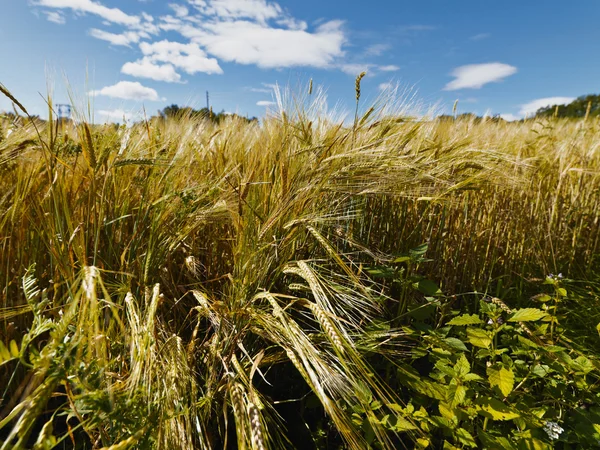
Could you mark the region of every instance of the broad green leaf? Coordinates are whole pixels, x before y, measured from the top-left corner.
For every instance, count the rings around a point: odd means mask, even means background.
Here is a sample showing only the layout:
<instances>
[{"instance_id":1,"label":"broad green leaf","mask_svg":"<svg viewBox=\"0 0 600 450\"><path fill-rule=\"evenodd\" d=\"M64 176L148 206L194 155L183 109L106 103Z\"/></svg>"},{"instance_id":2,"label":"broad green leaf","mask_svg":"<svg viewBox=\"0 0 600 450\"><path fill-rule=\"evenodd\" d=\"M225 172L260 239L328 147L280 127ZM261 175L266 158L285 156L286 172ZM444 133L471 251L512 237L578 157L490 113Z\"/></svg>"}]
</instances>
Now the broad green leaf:
<instances>
[{"instance_id":1,"label":"broad green leaf","mask_svg":"<svg viewBox=\"0 0 600 450\"><path fill-rule=\"evenodd\" d=\"M456 363L454 366L454 371L457 377L461 378L463 377L470 372L470 366L469 362L465 356L464 354L461 354Z\"/></svg>"},{"instance_id":2,"label":"broad green leaf","mask_svg":"<svg viewBox=\"0 0 600 450\"><path fill-rule=\"evenodd\" d=\"M438 408L441 415L445 418L452 421L453 422L457 423L458 419L455 413L453 408L449 405L443 402L438 403Z\"/></svg>"},{"instance_id":3,"label":"broad green leaf","mask_svg":"<svg viewBox=\"0 0 600 450\"><path fill-rule=\"evenodd\" d=\"M469 373L464 376L464 381L479 381L483 379L482 377L476 374L472 373Z\"/></svg>"},{"instance_id":4,"label":"broad green leaf","mask_svg":"<svg viewBox=\"0 0 600 450\"><path fill-rule=\"evenodd\" d=\"M451 338L445 338L444 341L451 347L457 350L465 351L469 351L468 350L464 343L460 340L459 339L450 337Z\"/></svg>"},{"instance_id":5,"label":"broad green leaf","mask_svg":"<svg viewBox=\"0 0 600 450\"><path fill-rule=\"evenodd\" d=\"M483 416L495 420L503 421L510 420L520 417L519 413L498 400L493 398L482 398L477 400L478 413Z\"/></svg>"},{"instance_id":6,"label":"broad green leaf","mask_svg":"<svg viewBox=\"0 0 600 450\"><path fill-rule=\"evenodd\" d=\"M465 325L482 324L483 322L477 315L473 314L473 315L464 314L454 318L446 324L448 325L461 326Z\"/></svg>"},{"instance_id":7,"label":"broad green leaf","mask_svg":"<svg viewBox=\"0 0 600 450\"><path fill-rule=\"evenodd\" d=\"M418 428L412 423L405 418L401 416L397 416L397 421L394 427L394 430L400 432L414 430Z\"/></svg>"},{"instance_id":8,"label":"broad green leaf","mask_svg":"<svg viewBox=\"0 0 600 450\"><path fill-rule=\"evenodd\" d=\"M547 315L547 313L539 309L535 308L524 308L516 311L514 313L508 320L510 322L519 322L536 321L541 319Z\"/></svg>"},{"instance_id":9,"label":"broad green leaf","mask_svg":"<svg viewBox=\"0 0 600 450\"><path fill-rule=\"evenodd\" d=\"M491 387L497 386L506 398L512 391L514 386L514 374L511 369L506 369L503 367L498 370L491 368L487 369L488 380Z\"/></svg>"},{"instance_id":10,"label":"broad green leaf","mask_svg":"<svg viewBox=\"0 0 600 450\"><path fill-rule=\"evenodd\" d=\"M482 348L489 348L492 342L492 340L488 332L485 330L477 328L467 328L467 337L471 345Z\"/></svg>"},{"instance_id":11,"label":"broad green leaf","mask_svg":"<svg viewBox=\"0 0 600 450\"><path fill-rule=\"evenodd\" d=\"M419 291L425 295L429 296L433 296L442 295L442 292L439 287L434 281L423 279L417 282L415 286Z\"/></svg>"},{"instance_id":12,"label":"broad green leaf","mask_svg":"<svg viewBox=\"0 0 600 450\"><path fill-rule=\"evenodd\" d=\"M416 441L416 448L421 449L425 449L429 446L430 442L428 439L424 438L418 438Z\"/></svg>"},{"instance_id":13,"label":"broad green leaf","mask_svg":"<svg viewBox=\"0 0 600 450\"><path fill-rule=\"evenodd\" d=\"M553 447L542 441L535 438L532 437L528 438L519 440L519 449L528 450L551 450Z\"/></svg>"},{"instance_id":14,"label":"broad green leaf","mask_svg":"<svg viewBox=\"0 0 600 450\"><path fill-rule=\"evenodd\" d=\"M455 431L455 434L458 439L462 444L467 446L470 447L477 447L476 441L475 440L473 436L466 430L462 428L459 428L459 429Z\"/></svg>"},{"instance_id":15,"label":"broad green leaf","mask_svg":"<svg viewBox=\"0 0 600 450\"><path fill-rule=\"evenodd\" d=\"M467 390L465 386L461 385L452 385L452 384L448 386L447 393L447 399L449 403L452 408L456 408L458 406L463 403L466 397L466 392Z\"/></svg>"},{"instance_id":16,"label":"broad green leaf","mask_svg":"<svg viewBox=\"0 0 600 450\"><path fill-rule=\"evenodd\" d=\"M453 445L448 442L449 441L444 440L443 447L443 449L441 450L460 450L460 448Z\"/></svg>"},{"instance_id":17,"label":"broad green leaf","mask_svg":"<svg viewBox=\"0 0 600 450\"><path fill-rule=\"evenodd\" d=\"M557 291L558 295L562 297L566 297L567 295L567 290L564 288L558 288Z\"/></svg>"},{"instance_id":18,"label":"broad green leaf","mask_svg":"<svg viewBox=\"0 0 600 450\"><path fill-rule=\"evenodd\" d=\"M428 244L424 243L413 249L409 250L409 254L414 257L422 256L427 252L428 248Z\"/></svg>"},{"instance_id":19,"label":"broad green leaf","mask_svg":"<svg viewBox=\"0 0 600 450\"><path fill-rule=\"evenodd\" d=\"M546 376L550 371L551 370L548 365L537 364L533 367L532 371L536 376L542 377Z\"/></svg>"}]
</instances>

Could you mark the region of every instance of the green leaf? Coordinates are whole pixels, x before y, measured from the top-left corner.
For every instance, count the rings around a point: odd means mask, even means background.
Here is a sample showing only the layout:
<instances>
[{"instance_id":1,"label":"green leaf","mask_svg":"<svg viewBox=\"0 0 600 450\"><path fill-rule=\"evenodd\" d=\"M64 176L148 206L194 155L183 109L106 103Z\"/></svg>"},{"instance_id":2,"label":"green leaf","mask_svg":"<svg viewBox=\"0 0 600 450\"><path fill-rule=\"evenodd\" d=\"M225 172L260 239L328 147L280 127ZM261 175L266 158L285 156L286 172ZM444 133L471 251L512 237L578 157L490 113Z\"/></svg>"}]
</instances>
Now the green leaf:
<instances>
[{"instance_id":1,"label":"green leaf","mask_svg":"<svg viewBox=\"0 0 600 450\"><path fill-rule=\"evenodd\" d=\"M0 363L11 359L11 355L9 351L6 347L2 341L0 341Z\"/></svg>"},{"instance_id":2,"label":"green leaf","mask_svg":"<svg viewBox=\"0 0 600 450\"><path fill-rule=\"evenodd\" d=\"M476 401L478 409L478 413L493 420L505 421L514 419L520 417L520 414L495 398L481 398Z\"/></svg>"},{"instance_id":3,"label":"green leaf","mask_svg":"<svg viewBox=\"0 0 600 450\"><path fill-rule=\"evenodd\" d=\"M10 352L11 356L14 358L20 357L19 356L19 349L17 344L15 340L11 340L9 344Z\"/></svg>"},{"instance_id":4,"label":"green leaf","mask_svg":"<svg viewBox=\"0 0 600 450\"><path fill-rule=\"evenodd\" d=\"M455 408L464 402L466 395L467 390L465 386L461 385L452 385L452 384L448 386L447 399L451 407Z\"/></svg>"},{"instance_id":5,"label":"green leaf","mask_svg":"<svg viewBox=\"0 0 600 450\"><path fill-rule=\"evenodd\" d=\"M457 350L465 351L469 351L468 350L464 343L460 340L459 339L450 337L451 338L445 338L444 341L447 344L451 347Z\"/></svg>"},{"instance_id":6,"label":"green leaf","mask_svg":"<svg viewBox=\"0 0 600 450\"><path fill-rule=\"evenodd\" d=\"M466 430L462 428L460 428L456 430L455 434L458 440L464 445L465 445L469 447L477 447L476 441L475 440L473 436Z\"/></svg>"},{"instance_id":7,"label":"green leaf","mask_svg":"<svg viewBox=\"0 0 600 450\"><path fill-rule=\"evenodd\" d=\"M419 291L425 295L430 296L435 296L442 295L442 292L439 287L435 282L426 279L422 279L416 283L416 287Z\"/></svg>"},{"instance_id":8,"label":"green leaf","mask_svg":"<svg viewBox=\"0 0 600 450\"><path fill-rule=\"evenodd\" d=\"M538 376L539 377L543 377L547 375L550 371L551 370L548 365L547 365L538 364L533 367L532 372L534 374Z\"/></svg>"},{"instance_id":9,"label":"green leaf","mask_svg":"<svg viewBox=\"0 0 600 450\"><path fill-rule=\"evenodd\" d=\"M514 372L510 369L506 369L503 367L498 370L491 368L487 369L488 380L491 387L497 386L506 398L512 391L514 386Z\"/></svg>"},{"instance_id":10,"label":"green leaf","mask_svg":"<svg viewBox=\"0 0 600 450\"><path fill-rule=\"evenodd\" d=\"M473 314L473 315L464 314L454 318L446 324L448 325L459 326L467 325L482 324L483 322L477 315Z\"/></svg>"},{"instance_id":11,"label":"green leaf","mask_svg":"<svg viewBox=\"0 0 600 450\"><path fill-rule=\"evenodd\" d=\"M428 248L428 244L424 243L413 249L409 250L409 254L413 257L417 257L422 256L427 252Z\"/></svg>"},{"instance_id":12,"label":"green leaf","mask_svg":"<svg viewBox=\"0 0 600 450\"><path fill-rule=\"evenodd\" d=\"M458 360L454 366L454 371L457 377L460 378L464 377L464 376L470 372L470 366L469 362L463 353L462 353L458 359Z\"/></svg>"},{"instance_id":13,"label":"green leaf","mask_svg":"<svg viewBox=\"0 0 600 450\"><path fill-rule=\"evenodd\" d=\"M476 328L467 328L467 337L472 346L483 348L489 348L492 342L492 340L488 332L482 329Z\"/></svg>"},{"instance_id":14,"label":"green leaf","mask_svg":"<svg viewBox=\"0 0 600 450\"><path fill-rule=\"evenodd\" d=\"M558 295L562 297L566 297L567 295L567 290L564 288L558 288L557 291Z\"/></svg>"},{"instance_id":15,"label":"green leaf","mask_svg":"<svg viewBox=\"0 0 600 450\"><path fill-rule=\"evenodd\" d=\"M508 320L510 322L519 322L536 321L541 319L547 315L547 313L539 309L535 308L524 308L516 311L514 313Z\"/></svg>"}]
</instances>

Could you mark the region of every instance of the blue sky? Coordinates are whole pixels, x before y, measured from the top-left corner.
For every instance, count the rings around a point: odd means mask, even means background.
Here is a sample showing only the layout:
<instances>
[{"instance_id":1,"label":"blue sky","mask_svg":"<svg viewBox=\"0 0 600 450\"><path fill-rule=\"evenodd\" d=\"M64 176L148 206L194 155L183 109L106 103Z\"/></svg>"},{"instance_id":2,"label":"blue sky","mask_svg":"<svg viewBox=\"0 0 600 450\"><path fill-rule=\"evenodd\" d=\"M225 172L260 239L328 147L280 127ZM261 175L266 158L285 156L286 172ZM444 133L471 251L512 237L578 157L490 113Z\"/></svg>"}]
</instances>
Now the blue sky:
<instances>
[{"instance_id":1,"label":"blue sky","mask_svg":"<svg viewBox=\"0 0 600 450\"><path fill-rule=\"evenodd\" d=\"M399 93L408 91L425 106L438 105L437 112L449 112L457 98L460 112L502 114L509 118L522 117L547 104L567 102L577 96L600 91L598 87L600 32L600 0L505 1L501 2L429 0L425 2L372 0L362 1L171 0L2 0L0 19L0 79L33 113L46 116L43 96L53 84L55 103L70 103L66 85L75 93L76 104L84 105L89 94L93 100L96 121L114 120L139 113L142 105L149 115L169 104L204 106L207 89L214 109L261 117L274 101L272 85L298 87L311 79L325 90L329 106L351 111L354 98L354 77L363 70L369 71L362 84L365 104L374 101L383 90L399 85ZM0 110L11 108L9 102L0 96Z\"/></svg>"}]
</instances>

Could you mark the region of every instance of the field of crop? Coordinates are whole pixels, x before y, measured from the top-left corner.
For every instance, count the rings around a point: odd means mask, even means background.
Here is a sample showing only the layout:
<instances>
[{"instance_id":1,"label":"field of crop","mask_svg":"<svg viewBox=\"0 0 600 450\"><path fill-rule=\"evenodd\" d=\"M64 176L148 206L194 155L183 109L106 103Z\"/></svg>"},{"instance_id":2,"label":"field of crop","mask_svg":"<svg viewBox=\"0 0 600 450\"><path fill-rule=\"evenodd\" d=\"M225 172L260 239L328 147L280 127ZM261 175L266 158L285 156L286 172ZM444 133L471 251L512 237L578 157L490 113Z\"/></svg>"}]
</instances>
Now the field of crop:
<instances>
[{"instance_id":1,"label":"field of crop","mask_svg":"<svg viewBox=\"0 0 600 450\"><path fill-rule=\"evenodd\" d=\"M307 92L292 100L281 100L278 112L257 123L233 117L218 122L194 117L150 118L132 126L92 125L82 117L70 122L28 120L24 106L15 106L21 117L0 120L0 449L321 449L469 448L510 449L585 448L600 447L600 146L600 120L539 119L511 123L493 119L420 120L392 114L382 104L360 107L353 123L340 123L321 113L318 95Z\"/></svg>"}]
</instances>

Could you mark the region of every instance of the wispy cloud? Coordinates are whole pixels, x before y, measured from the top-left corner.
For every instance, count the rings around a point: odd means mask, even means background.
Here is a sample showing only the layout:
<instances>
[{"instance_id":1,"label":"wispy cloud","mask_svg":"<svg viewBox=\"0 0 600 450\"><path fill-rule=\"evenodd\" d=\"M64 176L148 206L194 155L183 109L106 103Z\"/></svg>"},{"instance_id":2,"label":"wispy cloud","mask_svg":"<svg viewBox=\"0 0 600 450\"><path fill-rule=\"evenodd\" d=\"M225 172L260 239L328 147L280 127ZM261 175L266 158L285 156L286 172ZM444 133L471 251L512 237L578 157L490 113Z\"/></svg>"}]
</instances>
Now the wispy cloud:
<instances>
[{"instance_id":1,"label":"wispy cloud","mask_svg":"<svg viewBox=\"0 0 600 450\"><path fill-rule=\"evenodd\" d=\"M116 34L93 28L89 32L90 36L94 37L94 38L106 41L114 45L121 46L125 46L129 47L131 44L138 43L142 37L150 37L146 33L133 31L126 31L120 34Z\"/></svg>"},{"instance_id":2,"label":"wispy cloud","mask_svg":"<svg viewBox=\"0 0 600 450\"><path fill-rule=\"evenodd\" d=\"M262 101L258 101L256 104L257 106L261 106L265 107L272 106L276 105L276 102L271 101L267 101L263 100Z\"/></svg>"},{"instance_id":3,"label":"wispy cloud","mask_svg":"<svg viewBox=\"0 0 600 450\"><path fill-rule=\"evenodd\" d=\"M69 9L81 13L95 14L110 22L129 26L140 24L140 18L137 16L128 15L118 8L110 8L103 5L101 3L90 0L37 0L35 4L43 7L62 9Z\"/></svg>"},{"instance_id":4,"label":"wispy cloud","mask_svg":"<svg viewBox=\"0 0 600 450\"><path fill-rule=\"evenodd\" d=\"M141 100L157 101L161 100L156 90L143 86L140 82L121 81L114 85L105 87L99 90L90 91L88 95L95 96L104 96L121 99L143 101Z\"/></svg>"},{"instance_id":5,"label":"wispy cloud","mask_svg":"<svg viewBox=\"0 0 600 450\"><path fill-rule=\"evenodd\" d=\"M456 78L447 84L443 89L449 91L461 89L479 89L486 84L500 81L507 77L517 73L517 68L507 64L494 62L496 63L476 64L467 65L455 68L451 74Z\"/></svg>"},{"instance_id":6,"label":"wispy cloud","mask_svg":"<svg viewBox=\"0 0 600 450\"><path fill-rule=\"evenodd\" d=\"M532 116L541 108L557 105L562 105L569 104L576 99L573 97L545 97L547 98L542 98L531 101L525 104L521 105L519 112L520 116L523 117Z\"/></svg>"},{"instance_id":7,"label":"wispy cloud","mask_svg":"<svg viewBox=\"0 0 600 450\"><path fill-rule=\"evenodd\" d=\"M379 84L378 88L380 91L384 91L392 89L394 86L395 85L391 82L385 82Z\"/></svg>"},{"instance_id":8,"label":"wispy cloud","mask_svg":"<svg viewBox=\"0 0 600 450\"><path fill-rule=\"evenodd\" d=\"M477 41L489 38L492 35L489 33L480 33L469 37L469 40L473 41Z\"/></svg>"},{"instance_id":9,"label":"wispy cloud","mask_svg":"<svg viewBox=\"0 0 600 450\"><path fill-rule=\"evenodd\" d=\"M365 53L364 51L365 56L379 56L381 55L392 48L390 44L386 44L380 43L378 44L373 44L366 48Z\"/></svg>"},{"instance_id":10,"label":"wispy cloud","mask_svg":"<svg viewBox=\"0 0 600 450\"><path fill-rule=\"evenodd\" d=\"M367 72L368 75L374 75L379 72L391 72L396 71L400 69L400 67L395 65L381 65L369 63L345 63L338 66L341 71L347 74L352 76L356 76L363 72Z\"/></svg>"},{"instance_id":11,"label":"wispy cloud","mask_svg":"<svg viewBox=\"0 0 600 450\"><path fill-rule=\"evenodd\" d=\"M65 24L66 20L63 14L59 12L53 11L47 11L45 13L48 21L59 24Z\"/></svg>"}]
</instances>

